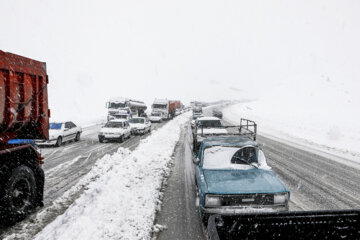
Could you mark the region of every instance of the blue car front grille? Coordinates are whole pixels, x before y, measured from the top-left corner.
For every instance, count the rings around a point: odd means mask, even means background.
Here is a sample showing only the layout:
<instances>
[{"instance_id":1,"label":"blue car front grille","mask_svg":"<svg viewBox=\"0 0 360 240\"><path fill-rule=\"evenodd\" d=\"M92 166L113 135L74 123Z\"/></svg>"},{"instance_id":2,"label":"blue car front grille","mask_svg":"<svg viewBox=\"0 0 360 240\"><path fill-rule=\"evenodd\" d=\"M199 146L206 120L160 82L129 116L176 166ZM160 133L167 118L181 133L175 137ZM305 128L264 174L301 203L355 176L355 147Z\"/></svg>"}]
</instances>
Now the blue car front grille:
<instances>
[{"instance_id":1,"label":"blue car front grille","mask_svg":"<svg viewBox=\"0 0 360 240\"><path fill-rule=\"evenodd\" d=\"M274 194L242 194L240 195L226 195L221 197L222 206L239 206L258 205L273 205L274 203Z\"/></svg>"}]
</instances>

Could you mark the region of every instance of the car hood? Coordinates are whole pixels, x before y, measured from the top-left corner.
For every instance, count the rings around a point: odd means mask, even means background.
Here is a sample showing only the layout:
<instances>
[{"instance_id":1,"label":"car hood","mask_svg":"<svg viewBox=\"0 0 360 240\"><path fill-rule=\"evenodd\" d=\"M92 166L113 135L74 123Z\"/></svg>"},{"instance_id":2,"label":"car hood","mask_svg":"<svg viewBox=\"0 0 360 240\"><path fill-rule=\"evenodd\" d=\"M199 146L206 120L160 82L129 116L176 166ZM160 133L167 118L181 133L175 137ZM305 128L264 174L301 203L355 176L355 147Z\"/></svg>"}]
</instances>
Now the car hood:
<instances>
[{"instance_id":1,"label":"car hood","mask_svg":"<svg viewBox=\"0 0 360 240\"><path fill-rule=\"evenodd\" d=\"M197 134L201 134L203 133L205 135L209 135L222 134L226 134L228 133L226 129L222 128L204 128L203 130L199 127L197 131Z\"/></svg>"},{"instance_id":2,"label":"car hood","mask_svg":"<svg viewBox=\"0 0 360 240\"><path fill-rule=\"evenodd\" d=\"M100 132L105 133L121 133L125 130L122 128L101 128Z\"/></svg>"},{"instance_id":3,"label":"car hood","mask_svg":"<svg viewBox=\"0 0 360 240\"><path fill-rule=\"evenodd\" d=\"M61 135L63 131L60 129L49 129L49 135L50 139L52 139L56 138L60 135Z\"/></svg>"},{"instance_id":4,"label":"car hood","mask_svg":"<svg viewBox=\"0 0 360 240\"><path fill-rule=\"evenodd\" d=\"M274 193L288 191L288 190L275 173L269 170L255 169L248 170L204 170L204 175L207 185L209 193L218 194L236 194L259 193Z\"/></svg>"}]
</instances>

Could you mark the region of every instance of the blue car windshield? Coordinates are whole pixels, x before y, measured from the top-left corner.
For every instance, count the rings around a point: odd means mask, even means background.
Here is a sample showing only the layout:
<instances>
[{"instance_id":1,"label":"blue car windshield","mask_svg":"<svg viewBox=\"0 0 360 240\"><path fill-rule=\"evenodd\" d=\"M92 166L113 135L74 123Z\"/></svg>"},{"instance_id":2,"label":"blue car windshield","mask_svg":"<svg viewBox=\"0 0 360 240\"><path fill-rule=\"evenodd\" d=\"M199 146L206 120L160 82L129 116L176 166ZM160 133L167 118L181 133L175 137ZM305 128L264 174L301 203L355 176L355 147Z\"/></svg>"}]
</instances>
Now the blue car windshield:
<instances>
[{"instance_id":1,"label":"blue car windshield","mask_svg":"<svg viewBox=\"0 0 360 240\"><path fill-rule=\"evenodd\" d=\"M252 163L257 163L256 149L252 147L247 147L241 148L237 147L233 147L213 146L215 147L206 148L204 151L203 169L228 169L241 168L245 165L249 165Z\"/></svg>"},{"instance_id":2,"label":"blue car windshield","mask_svg":"<svg viewBox=\"0 0 360 240\"><path fill-rule=\"evenodd\" d=\"M48 128L52 129L57 130L61 129L62 125L62 123L50 123L50 127Z\"/></svg>"}]
</instances>

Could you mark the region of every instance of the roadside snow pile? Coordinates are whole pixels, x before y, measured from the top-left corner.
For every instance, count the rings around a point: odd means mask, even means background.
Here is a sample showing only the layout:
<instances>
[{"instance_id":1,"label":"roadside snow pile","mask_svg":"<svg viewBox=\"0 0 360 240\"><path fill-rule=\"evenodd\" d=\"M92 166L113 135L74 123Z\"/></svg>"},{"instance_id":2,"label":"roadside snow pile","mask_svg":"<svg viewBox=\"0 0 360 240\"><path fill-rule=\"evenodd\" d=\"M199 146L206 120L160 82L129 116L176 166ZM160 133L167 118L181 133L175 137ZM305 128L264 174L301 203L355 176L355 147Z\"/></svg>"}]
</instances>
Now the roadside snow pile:
<instances>
[{"instance_id":1,"label":"roadside snow pile","mask_svg":"<svg viewBox=\"0 0 360 240\"><path fill-rule=\"evenodd\" d=\"M121 147L116 154L99 160L102 164L111 165L110 170L106 172L89 185L87 190L62 214L35 236L36 240L52 239L150 239L157 207L160 202L160 191L163 179L170 171L169 166L175 146L179 139L182 126L189 120L189 114L184 114L171 121L158 130L152 132L151 136L141 141L140 145L132 152ZM104 168L98 164L94 168ZM90 173L98 171L92 169Z\"/></svg>"},{"instance_id":2,"label":"roadside snow pile","mask_svg":"<svg viewBox=\"0 0 360 240\"><path fill-rule=\"evenodd\" d=\"M360 111L359 113L360 95L358 91L360 87L360 82L350 82L346 84L341 84L333 81L328 78L322 78L321 80L313 79L306 84L300 78L298 81L281 85L268 90L268 93L257 100L252 102L239 104L228 107L224 111L224 118L233 123L239 124L240 117L248 118L257 122L259 131L262 134L273 136L291 141L298 142L338 155L345 156L353 160L360 159Z\"/></svg>"}]
</instances>

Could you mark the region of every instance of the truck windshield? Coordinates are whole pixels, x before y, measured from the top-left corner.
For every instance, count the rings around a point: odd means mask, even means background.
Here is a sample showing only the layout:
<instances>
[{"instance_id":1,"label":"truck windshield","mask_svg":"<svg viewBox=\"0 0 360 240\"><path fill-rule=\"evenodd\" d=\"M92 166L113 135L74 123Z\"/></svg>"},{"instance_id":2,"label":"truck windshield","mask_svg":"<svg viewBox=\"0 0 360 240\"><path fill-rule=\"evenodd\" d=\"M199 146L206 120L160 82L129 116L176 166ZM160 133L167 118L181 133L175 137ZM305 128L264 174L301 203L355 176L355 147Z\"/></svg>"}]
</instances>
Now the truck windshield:
<instances>
[{"instance_id":1,"label":"truck windshield","mask_svg":"<svg viewBox=\"0 0 360 240\"><path fill-rule=\"evenodd\" d=\"M144 123L144 119L142 118L133 118L128 121L131 123Z\"/></svg>"},{"instance_id":2,"label":"truck windshield","mask_svg":"<svg viewBox=\"0 0 360 240\"><path fill-rule=\"evenodd\" d=\"M109 128L121 128L123 127L123 123L121 122L107 122L104 127Z\"/></svg>"},{"instance_id":3,"label":"truck windshield","mask_svg":"<svg viewBox=\"0 0 360 240\"><path fill-rule=\"evenodd\" d=\"M61 129L62 125L62 123L50 123L49 128L50 129L58 130Z\"/></svg>"},{"instance_id":4,"label":"truck windshield","mask_svg":"<svg viewBox=\"0 0 360 240\"><path fill-rule=\"evenodd\" d=\"M153 104L153 108L162 109L166 109L167 105L163 104Z\"/></svg>"},{"instance_id":5,"label":"truck windshield","mask_svg":"<svg viewBox=\"0 0 360 240\"><path fill-rule=\"evenodd\" d=\"M117 109L120 108L124 108L125 106L125 104L124 103L120 103L110 102L109 104L109 108L113 108Z\"/></svg>"}]
</instances>

